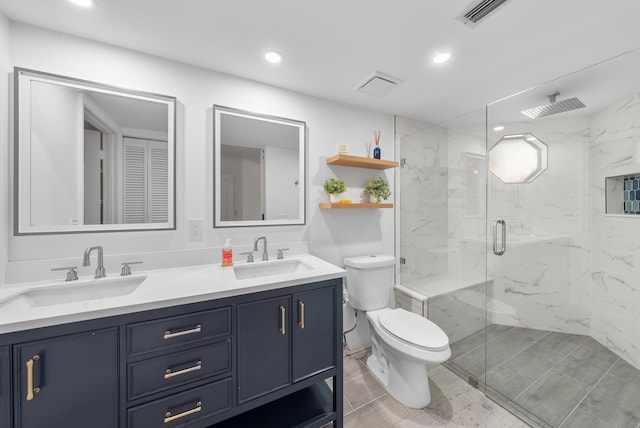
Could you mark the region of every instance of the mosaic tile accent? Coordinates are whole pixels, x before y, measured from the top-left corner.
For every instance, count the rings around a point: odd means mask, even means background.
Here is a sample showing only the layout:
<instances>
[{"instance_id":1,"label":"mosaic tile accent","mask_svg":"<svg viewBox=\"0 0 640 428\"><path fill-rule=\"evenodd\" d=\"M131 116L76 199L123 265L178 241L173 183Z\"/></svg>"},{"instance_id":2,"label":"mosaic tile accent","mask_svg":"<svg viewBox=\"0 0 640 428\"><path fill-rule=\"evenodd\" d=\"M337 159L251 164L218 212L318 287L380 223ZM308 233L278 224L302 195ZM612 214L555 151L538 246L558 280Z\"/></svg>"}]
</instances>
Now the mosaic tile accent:
<instances>
[{"instance_id":1,"label":"mosaic tile accent","mask_svg":"<svg viewBox=\"0 0 640 428\"><path fill-rule=\"evenodd\" d=\"M630 176L624 178L624 189L623 193L624 209L624 214L629 214L640 215L640 176Z\"/></svg>"}]
</instances>

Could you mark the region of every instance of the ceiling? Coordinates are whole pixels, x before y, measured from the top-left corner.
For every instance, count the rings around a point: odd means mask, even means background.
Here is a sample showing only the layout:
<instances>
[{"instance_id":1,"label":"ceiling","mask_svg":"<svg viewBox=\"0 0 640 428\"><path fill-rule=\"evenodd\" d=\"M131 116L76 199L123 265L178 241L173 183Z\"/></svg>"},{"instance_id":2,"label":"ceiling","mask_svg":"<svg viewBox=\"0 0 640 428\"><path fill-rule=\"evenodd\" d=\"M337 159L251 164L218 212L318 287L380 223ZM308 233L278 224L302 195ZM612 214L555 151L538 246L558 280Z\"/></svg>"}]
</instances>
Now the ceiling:
<instances>
[{"instance_id":1,"label":"ceiling","mask_svg":"<svg viewBox=\"0 0 640 428\"><path fill-rule=\"evenodd\" d=\"M579 70L640 46L640 0L587 1L583 0L510 0L474 27L466 25L458 18L473 2L466 0L318 0L96 0L97 8L83 10L63 0L0 0L0 12L12 20L95 40L209 69L231 74L331 100L439 124L482 108L486 104ZM376 96L354 90L375 71L396 77L403 82L386 95ZM268 48L283 52L284 62L276 65L264 62L263 54ZM452 52L451 61L438 65L432 63L431 58L443 49ZM537 95L528 108L547 103L542 93ZM632 65L637 76L640 69L640 60Z\"/></svg>"}]
</instances>

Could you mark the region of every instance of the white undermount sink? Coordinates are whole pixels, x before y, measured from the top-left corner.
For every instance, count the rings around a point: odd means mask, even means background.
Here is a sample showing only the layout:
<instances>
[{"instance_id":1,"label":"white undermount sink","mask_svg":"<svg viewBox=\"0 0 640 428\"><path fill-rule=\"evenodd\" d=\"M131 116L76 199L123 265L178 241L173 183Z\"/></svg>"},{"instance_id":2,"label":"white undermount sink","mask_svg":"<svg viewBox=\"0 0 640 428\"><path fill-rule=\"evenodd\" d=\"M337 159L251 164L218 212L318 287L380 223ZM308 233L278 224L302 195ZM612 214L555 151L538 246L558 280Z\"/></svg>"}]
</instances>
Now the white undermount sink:
<instances>
[{"instance_id":1,"label":"white undermount sink","mask_svg":"<svg viewBox=\"0 0 640 428\"><path fill-rule=\"evenodd\" d=\"M240 280L245 279L257 278L267 276L308 271L314 269L314 267L298 259L282 259L284 260L261 261L236 265L233 268L235 277Z\"/></svg>"},{"instance_id":2,"label":"white undermount sink","mask_svg":"<svg viewBox=\"0 0 640 428\"><path fill-rule=\"evenodd\" d=\"M93 301L100 299L124 296L132 293L147 278L145 276L104 278L75 283L69 282L62 285L51 285L28 289L1 302L0 306L12 304L25 304L29 307L42 307L77 302Z\"/></svg>"}]
</instances>

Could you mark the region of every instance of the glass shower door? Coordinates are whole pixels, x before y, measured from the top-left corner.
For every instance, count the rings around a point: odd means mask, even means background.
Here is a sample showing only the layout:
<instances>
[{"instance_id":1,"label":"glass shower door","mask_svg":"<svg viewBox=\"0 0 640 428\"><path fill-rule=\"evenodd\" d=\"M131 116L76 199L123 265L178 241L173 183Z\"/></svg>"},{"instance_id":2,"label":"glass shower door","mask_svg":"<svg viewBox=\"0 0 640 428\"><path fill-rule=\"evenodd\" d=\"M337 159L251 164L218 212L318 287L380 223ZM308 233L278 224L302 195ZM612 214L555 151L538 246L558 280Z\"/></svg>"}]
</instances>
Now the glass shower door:
<instances>
[{"instance_id":1,"label":"glass shower door","mask_svg":"<svg viewBox=\"0 0 640 428\"><path fill-rule=\"evenodd\" d=\"M640 59L640 52L633 52L634 59L623 55L487 106L487 315L485 372L484 381L488 395L535 426L582 427L637 426L640 421L640 405L625 403L629 391L640 391L640 348L632 327L638 319L628 303L637 292L637 274L632 255L637 247L637 218L633 218L632 200L633 182L625 188L624 177L640 176L640 130L640 100L637 94L640 78L629 71ZM586 98L595 91L601 93L598 98Z\"/></svg>"}]
</instances>

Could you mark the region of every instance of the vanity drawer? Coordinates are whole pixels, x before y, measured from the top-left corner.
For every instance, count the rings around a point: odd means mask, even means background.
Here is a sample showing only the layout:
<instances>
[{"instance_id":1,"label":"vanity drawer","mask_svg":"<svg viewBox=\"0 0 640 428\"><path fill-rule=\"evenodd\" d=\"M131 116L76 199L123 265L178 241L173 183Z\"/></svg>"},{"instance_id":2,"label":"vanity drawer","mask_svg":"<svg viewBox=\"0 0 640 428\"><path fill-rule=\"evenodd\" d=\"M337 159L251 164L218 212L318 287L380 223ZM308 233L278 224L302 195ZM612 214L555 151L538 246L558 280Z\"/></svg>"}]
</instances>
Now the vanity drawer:
<instances>
[{"instance_id":1,"label":"vanity drawer","mask_svg":"<svg viewBox=\"0 0 640 428\"><path fill-rule=\"evenodd\" d=\"M128 325L127 329L128 355L133 356L160 349L169 348L186 343L227 336L231 334L231 307L223 308L181 316L167 318L146 322Z\"/></svg>"},{"instance_id":2,"label":"vanity drawer","mask_svg":"<svg viewBox=\"0 0 640 428\"><path fill-rule=\"evenodd\" d=\"M211 344L176 353L135 363L128 364L128 379L127 377L129 399L135 399L148 394L158 392L179 385L211 376L231 371L231 339Z\"/></svg>"},{"instance_id":3,"label":"vanity drawer","mask_svg":"<svg viewBox=\"0 0 640 428\"><path fill-rule=\"evenodd\" d=\"M151 428L184 426L185 423L193 422L226 410L231 407L231 377L188 391L132 408L128 410L128 428Z\"/></svg>"}]
</instances>

